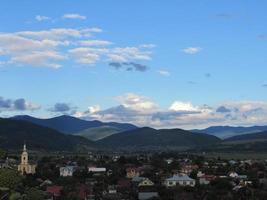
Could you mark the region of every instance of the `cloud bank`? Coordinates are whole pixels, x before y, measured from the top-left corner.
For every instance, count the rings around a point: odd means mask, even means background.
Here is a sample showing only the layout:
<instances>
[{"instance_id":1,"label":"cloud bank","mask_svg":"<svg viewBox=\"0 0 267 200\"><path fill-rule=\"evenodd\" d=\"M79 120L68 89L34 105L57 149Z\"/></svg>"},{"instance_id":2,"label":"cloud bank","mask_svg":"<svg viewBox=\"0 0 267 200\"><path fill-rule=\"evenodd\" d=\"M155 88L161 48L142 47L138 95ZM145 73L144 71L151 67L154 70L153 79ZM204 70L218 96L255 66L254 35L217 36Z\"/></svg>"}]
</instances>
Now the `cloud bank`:
<instances>
[{"instance_id":1,"label":"cloud bank","mask_svg":"<svg viewBox=\"0 0 267 200\"><path fill-rule=\"evenodd\" d=\"M203 105L194 105L190 102L176 101L172 102L167 108L162 108L155 102L149 98L144 96L131 93L123 95L114 98L118 105L107 109L101 109L100 105L91 106L85 111L75 113L75 116L91 120L95 119L105 121L129 122L141 126L149 126L157 128L177 128L177 127L186 129L203 128L211 126L223 125L242 126L263 125L267 125L267 102L251 101L225 102L215 106Z\"/></svg>"}]
</instances>

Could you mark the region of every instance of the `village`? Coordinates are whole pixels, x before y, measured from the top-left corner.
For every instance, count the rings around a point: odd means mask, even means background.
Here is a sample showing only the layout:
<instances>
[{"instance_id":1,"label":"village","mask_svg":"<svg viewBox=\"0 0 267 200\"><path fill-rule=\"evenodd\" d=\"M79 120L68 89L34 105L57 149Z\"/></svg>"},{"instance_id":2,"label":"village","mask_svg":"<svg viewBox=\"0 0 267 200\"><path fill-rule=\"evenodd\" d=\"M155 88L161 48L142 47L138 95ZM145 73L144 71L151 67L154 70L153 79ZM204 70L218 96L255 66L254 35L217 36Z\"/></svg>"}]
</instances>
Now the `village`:
<instances>
[{"instance_id":1,"label":"village","mask_svg":"<svg viewBox=\"0 0 267 200\"><path fill-rule=\"evenodd\" d=\"M207 158L203 156L174 152L148 153L127 153L89 152L85 155L62 155L44 156L38 160L32 159L28 152L25 144L21 155L16 157L2 157L0 168L0 177L1 199L51 199L108 200L139 200L200 199L264 199L267 194L267 160L227 160L219 158Z\"/></svg>"}]
</instances>

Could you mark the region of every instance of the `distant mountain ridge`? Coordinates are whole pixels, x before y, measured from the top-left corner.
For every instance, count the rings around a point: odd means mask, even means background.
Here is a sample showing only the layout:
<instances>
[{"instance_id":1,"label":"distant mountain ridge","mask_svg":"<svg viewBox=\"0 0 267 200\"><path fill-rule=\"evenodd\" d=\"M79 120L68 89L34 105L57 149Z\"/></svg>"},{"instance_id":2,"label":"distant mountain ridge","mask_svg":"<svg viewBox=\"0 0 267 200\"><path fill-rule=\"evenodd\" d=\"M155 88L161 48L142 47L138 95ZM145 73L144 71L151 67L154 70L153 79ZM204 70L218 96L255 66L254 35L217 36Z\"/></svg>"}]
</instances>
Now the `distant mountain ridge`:
<instances>
[{"instance_id":1,"label":"distant mountain ridge","mask_svg":"<svg viewBox=\"0 0 267 200\"><path fill-rule=\"evenodd\" d=\"M95 144L91 141L79 136L67 135L50 128L41 126L30 122L18 120L10 119L4 119L0 118L0 148L15 150L21 149L25 140L30 150L35 150L64 151L75 151L81 149L85 149L94 148Z\"/></svg>"},{"instance_id":2,"label":"distant mountain ridge","mask_svg":"<svg viewBox=\"0 0 267 200\"><path fill-rule=\"evenodd\" d=\"M195 129L190 131L198 133L204 133L216 136L222 139L224 139L235 136L240 135L248 134L252 133L256 133L264 131L267 131L267 126L260 126L242 127L223 126L214 126L204 129Z\"/></svg>"},{"instance_id":3,"label":"distant mountain ridge","mask_svg":"<svg viewBox=\"0 0 267 200\"><path fill-rule=\"evenodd\" d=\"M192 133L181 129L163 129L157 130L152 128L144 127L146 128L141 128L120 133L114 134L98 141L95 143L101 146L113 148L127 148L127 147L131 148L136 147L134 148L146 147L157 148L180 147L195 147L204 145L215 144L222 141L217 137L205 134Z\"/></svg>"},{"instance_id":4,"label":"distant mountain ridge","mask_svg":"<svg viewBox=\"0 0 267 200\"><path fill-rule=\"evenodd\" d=\"M41 119L33 117L26 115L19 115L17 116L11 117L11 119L26 121L42 126L51 128L63 133L68 134L75 134L87 129L92 128L94 128L104 126L108 126L120 129L124 131L136 129L138 127L137 126L127 123L106 122L96 121L98 120L88 121L84 120L70 116L66 115L64 115L52 118L45 119Z\"/></svg>"}]
</instances>

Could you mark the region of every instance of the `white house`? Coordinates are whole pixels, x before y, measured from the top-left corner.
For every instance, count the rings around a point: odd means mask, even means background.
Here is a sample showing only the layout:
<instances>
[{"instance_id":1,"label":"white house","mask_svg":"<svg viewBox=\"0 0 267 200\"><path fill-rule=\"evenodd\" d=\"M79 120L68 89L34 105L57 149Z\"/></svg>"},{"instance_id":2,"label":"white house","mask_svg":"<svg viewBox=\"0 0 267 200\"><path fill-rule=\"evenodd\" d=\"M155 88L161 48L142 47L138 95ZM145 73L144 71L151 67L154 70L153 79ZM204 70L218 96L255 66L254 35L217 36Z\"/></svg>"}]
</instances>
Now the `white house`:
<instances>
[{"instance_id":1,"label":"white house","mask_svg":"<svg viewBox=\"0 0 267 200\"><path fill-rule=\"evenodd\" d=\"M75 173L76 167L74 166L66 166L64 167L60 167L60 176L64 177L73 176L74 171Z\"/></svg>"},{"instance_id":2,"label":"white house","mask_svg":"<svg viewBox=\"0 0 267 200\"><path fill-rule=\"evenodd\" d=\"M88 167L88 172L97 173L105 173L106 172L106 168L92 167Z\"/></svg>"},{"instance_id":3,"label":"white house","mask_svg":"<svg viewBox=\"0 0 267 200\"><path fill-rule=\"evenodd\" d=\"M229 171L228 176L232 178L237 178L239 175L235 172L230 172Z\"/></svg>"},{"instance_id":4,"label":"white house","mask_svg":"<svg viewBox=\"0 0 267 200\"><path fill-rule=\"evenodd\" d=\"M171 177L167 179L166 179L164 183L166 187L174 187L179 185L180 186L189 186L194 187L196 183L196 181L188 176L183 174L177 174L179 175L174 175Z\"/></svg>"},{"instance_id":5,"label":"white house","mask_svg":"<svg viewBox=\"0 0 267 200\"><path fill-rule=\"evenodd\" d=\"M210 184L210 182L216 179L216 176L212 175L204 175L206 174L202 175L203 176L199 177L199 184L202 185L206 185Z\"/></svg>"}]
</instances>

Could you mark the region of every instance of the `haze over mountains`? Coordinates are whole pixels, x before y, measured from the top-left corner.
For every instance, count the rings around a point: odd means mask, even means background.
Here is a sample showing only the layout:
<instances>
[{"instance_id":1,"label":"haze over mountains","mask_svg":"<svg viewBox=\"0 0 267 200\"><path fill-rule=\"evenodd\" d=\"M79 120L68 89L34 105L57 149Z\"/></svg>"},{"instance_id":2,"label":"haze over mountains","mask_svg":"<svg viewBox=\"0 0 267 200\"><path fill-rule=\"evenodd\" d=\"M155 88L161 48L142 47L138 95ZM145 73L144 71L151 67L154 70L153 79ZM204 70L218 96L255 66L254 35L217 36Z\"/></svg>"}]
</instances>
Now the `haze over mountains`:
<instances>
[{"instance_id":1,"label":"haze over mountains","mask_svg":"<svg viewBox=\"0 0 267 200\"><path fill-rule=\"evenodd\" d=\"M113 127L123 131L135 129L137 128L137 126L130 124L126 123L106 122L96 121L98 120L88 121L84 120L70 116L66 115L64 115L52 118L46 119L42 119L36 118L26 115L18 115L20 116L15 116L10 119L13 119L25 121L32 122L32 123L51 128L59 131L66 134L78 134L78 133L87 129L100 127L104 126Z\"/></svg>"},{"instance_id":2,"label":"haze over mountains","mask_svg":"<svg viewBox=\"0 0 267 200\"><path fill-rule=\"evenodd\" d=\"M40 119L29 116L17 116L6 119L0 119L0 148L11 149L20 149L25 139L32 149L55 151L71 151L108 148L111 149L192 149L200 147L215 146L244 143L266 142L267 138L267 131L262 132L265 128L264 126L246 127L212 127L202 130L198 130L188 131L180 129L155 129L147 127L139 128L131 124L125 123L108 122L92 121L88 121L69 116L65 115L48 119ZM229 137L230 133L235 136L222 140L225 136L227 132Z\"/></svg>"},{"instance_id":3,"label":"haze over mountains","mask_svg":"<svg viewBox=\"0 0 267 200\"><path fill-rule=\"evenodd\" d=\"M202 130L198 129L191 130L192 132L203 133L204 133L216 136L222 139L224 139L229 138L234 136L247 134L256 133L264 131L267 131L267 126L259 126L245 127L241 127L223 126L213 126Z\"/></svg>"}]
</instances>

